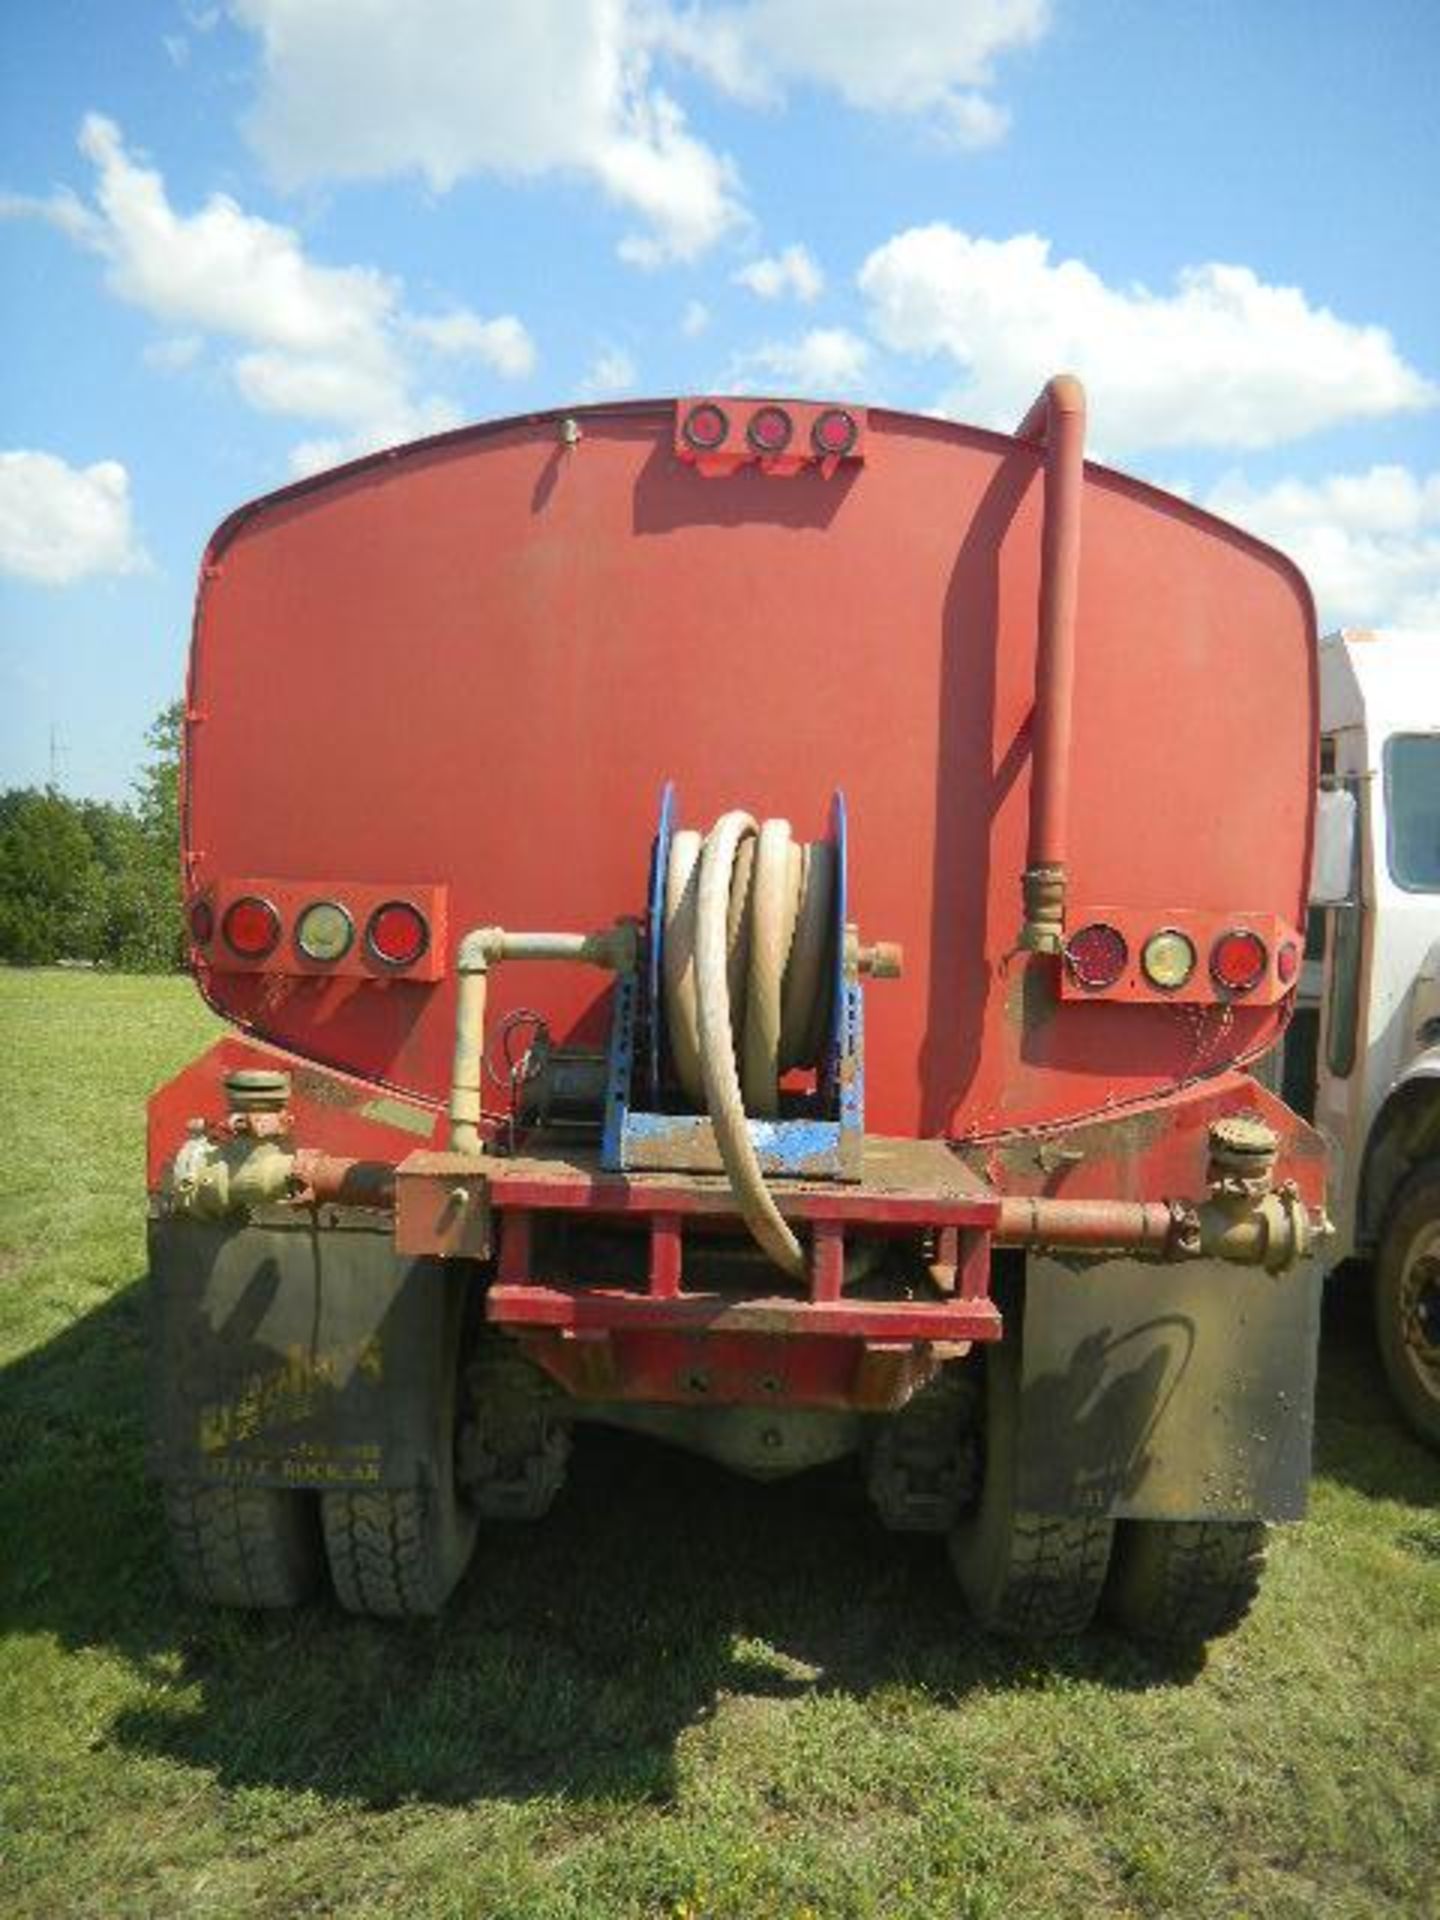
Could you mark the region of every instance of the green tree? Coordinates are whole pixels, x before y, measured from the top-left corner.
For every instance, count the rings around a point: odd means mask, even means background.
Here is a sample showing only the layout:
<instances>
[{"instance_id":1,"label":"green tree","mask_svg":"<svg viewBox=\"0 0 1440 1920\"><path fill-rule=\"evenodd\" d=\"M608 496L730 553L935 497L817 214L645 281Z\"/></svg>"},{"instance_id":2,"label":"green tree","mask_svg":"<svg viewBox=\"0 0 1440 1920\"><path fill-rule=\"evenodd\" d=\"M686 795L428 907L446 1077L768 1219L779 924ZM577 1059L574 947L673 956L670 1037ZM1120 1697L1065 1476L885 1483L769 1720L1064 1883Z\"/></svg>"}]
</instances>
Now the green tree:
<instances>
[{"instance_id":1,"label":"green tree","mask_svg":"<svg viewBox=\"0 0 1440 1920\"><path fill-rule=\"evenodd\" d=\"M170 971L184 966L185 950L180 881L178 784L184 704L177 701L163 710L147 733L148 756L134 782L135 799L128 805L71 799L51 789L13 789L0 794L0 960L25 966L78 958L129 971Z\"/></svg>"},{"instance_id":2,"label":"green tree","mask_svg":"<svg viewBox=\"0 0 1440 1920\"><path fill-rule=\"evenodd\" d=\"M0 796L0 958L26 966L60 958L90 958L90 916L99 870L92 842L75 803L52 789L12 789Z\"/></svg>"}]
</instances>

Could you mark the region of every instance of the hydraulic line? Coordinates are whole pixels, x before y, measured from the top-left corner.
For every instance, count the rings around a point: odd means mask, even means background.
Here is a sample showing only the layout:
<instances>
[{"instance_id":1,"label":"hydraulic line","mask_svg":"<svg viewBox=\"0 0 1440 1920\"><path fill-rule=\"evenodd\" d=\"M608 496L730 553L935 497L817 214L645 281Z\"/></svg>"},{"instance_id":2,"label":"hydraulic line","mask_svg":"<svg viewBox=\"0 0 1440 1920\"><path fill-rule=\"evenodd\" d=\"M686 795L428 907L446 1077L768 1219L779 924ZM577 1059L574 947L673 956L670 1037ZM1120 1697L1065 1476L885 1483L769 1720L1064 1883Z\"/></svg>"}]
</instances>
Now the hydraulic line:
<instances>
[{"instance_id":1,"label":"hydraulic line","mask_svg":"<svg viewBox=\"0 0 1440 1920\"><path fill-rule=\"evenodd\" d=\"M770 1118L780 1113L780 1081L789 1070L818 1066L834 972L834 849L826 843L796 844L787 821L771 820L759 825L745 812L723 814L708 836L678 832L672 842L665 901L665 997L672 1056L686 1095L708 1110L721 1158L747 1225L762 1249L784 1270L799 1277L804 1271L803 1253L768 1190L747 1125L747 1113Z\"/></svg>"}]
</instances>

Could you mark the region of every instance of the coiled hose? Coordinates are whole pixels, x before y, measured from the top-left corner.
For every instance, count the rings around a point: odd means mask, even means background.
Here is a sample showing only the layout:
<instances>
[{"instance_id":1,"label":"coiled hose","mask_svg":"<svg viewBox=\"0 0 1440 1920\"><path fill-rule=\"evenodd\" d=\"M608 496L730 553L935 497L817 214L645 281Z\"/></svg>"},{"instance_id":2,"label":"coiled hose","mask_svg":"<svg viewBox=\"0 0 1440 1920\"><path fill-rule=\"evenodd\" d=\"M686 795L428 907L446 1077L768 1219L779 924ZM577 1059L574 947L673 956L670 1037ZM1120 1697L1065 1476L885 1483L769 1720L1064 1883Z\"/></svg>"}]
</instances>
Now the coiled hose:
<instances>
[{"instance_id":1,"label":"coiled hose","mask_svg":"<svg viewBox=\"0 0 1440 1920\"><path fill-rule=\"evenodd\" d=\"M835 850L828 842L797 843L784 819L758 823L746 812L723 814L707 836L682 829L671 840L665 892L664 997L673 1063L684 1093L709 1113L718 1149L743 1217L752 1235L777 1266L797 1277L804 1273L804 1253L768 1190L745 1119L778 1116L780 1080L793 1069L818 1067L833 995Z\"/></svg>"}]
</instances>

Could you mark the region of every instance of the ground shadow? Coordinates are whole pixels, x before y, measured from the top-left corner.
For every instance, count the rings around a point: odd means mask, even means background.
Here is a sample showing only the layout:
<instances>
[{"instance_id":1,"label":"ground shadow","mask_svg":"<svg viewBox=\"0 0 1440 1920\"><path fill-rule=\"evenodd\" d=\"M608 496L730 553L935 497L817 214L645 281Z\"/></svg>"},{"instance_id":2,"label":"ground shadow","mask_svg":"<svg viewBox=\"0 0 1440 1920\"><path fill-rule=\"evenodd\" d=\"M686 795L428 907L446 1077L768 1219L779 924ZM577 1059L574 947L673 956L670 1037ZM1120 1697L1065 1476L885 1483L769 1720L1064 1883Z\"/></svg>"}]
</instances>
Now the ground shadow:
<instances>
[{"instance_id":1,"label":"ground shadow","mask_svg":"<svg viewBox=\"0 0 1440 1920\"><path fill-rule=\"evenodd\" d=\"M809 1693L958 1702L976 1690L1033 1689L1064 1675L1127 1689L1173 1683L1194 1673L1101 1632L1038 1654L983 1637L967 1622L938 1541L887 1535L872 1518L856 1472L843 1466L756 1488L696 1459L628 1435L583 1431L568 1492L545 1523L486 1532L461 1592L443 1621L394 1628L348 1618L331 1604L280 1617L229 1615L183 1605L169 1580L157 1504L143 1473L144 1316L139 1282L0 1375L0 1457L9 1461L0 1490L0 1628L51 1633L68 1649L107 1648L131 1663L140 1684L100 1738L123 1749L207 1769L226 1785L301 1789L371 1805L562 1794L573 1800L667 1801L675 1791L675 1741L727 1695L796 1697ZM1353 1412L1321 1424L1326 1470L1344 1475L1352 1462ZM1353 1472L1374 1475L1371 1420L1403 1458L1406 1443L1366 1398L1367 1439Z\"/></svg>"}]
</instances>

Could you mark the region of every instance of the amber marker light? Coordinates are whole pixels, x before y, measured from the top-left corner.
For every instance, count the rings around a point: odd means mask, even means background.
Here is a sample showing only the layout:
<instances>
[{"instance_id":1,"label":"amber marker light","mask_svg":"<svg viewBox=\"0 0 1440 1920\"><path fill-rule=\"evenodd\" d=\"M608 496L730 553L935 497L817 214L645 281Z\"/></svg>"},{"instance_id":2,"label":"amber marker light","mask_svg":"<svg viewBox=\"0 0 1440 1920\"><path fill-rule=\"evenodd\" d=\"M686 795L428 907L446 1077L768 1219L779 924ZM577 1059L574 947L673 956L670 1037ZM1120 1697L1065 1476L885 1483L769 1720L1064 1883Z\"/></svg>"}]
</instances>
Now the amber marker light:
<instances>
[{"instance_id":1,"label":"amber marker light","mask_svg":"<svg viewBox=\"0 0 1440 1920\"><path fill-rule=\"evenodd\" d=\"M1163 991L1174 991L1184 986L1192 976L1197 962L1196 948L1190 938L1178 929L1166 928L1151 935L1142 949L1142 967L1146 977L1152 985Z\"/></svg>"},{"instance_id":2,"label":"amber marker light","mask_svg":"<svg viewBox=\"0 0 1440 1920\"><path fill-rule=\"evenodd\" d=\"M342 958L349 950L354 938L354 923L349 913L338 901L322 900L306 906L297 924L295 938L297 947L305 958L318 963L332 963Z\"/></svg>"}]
</instances>

